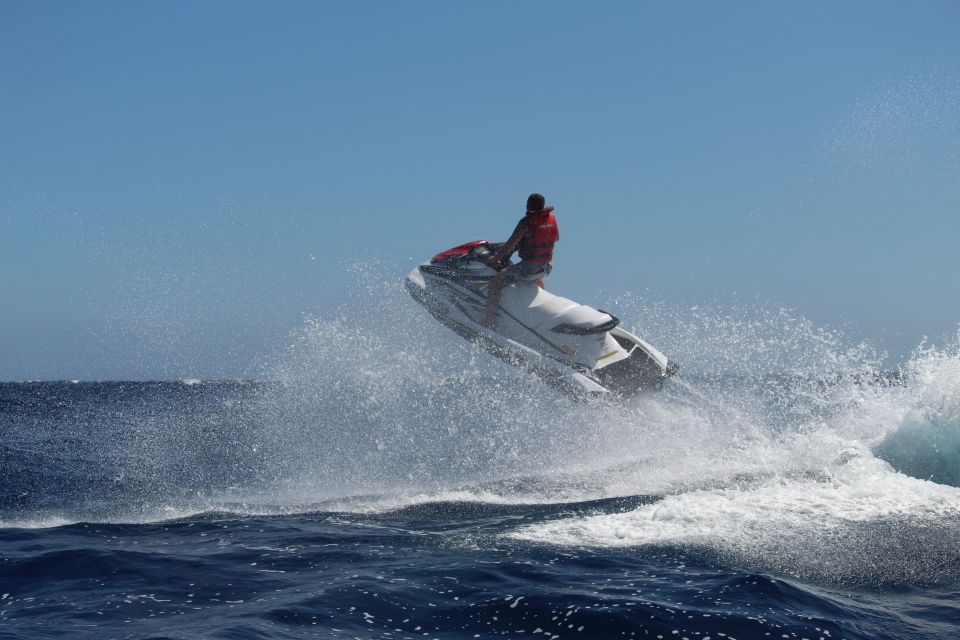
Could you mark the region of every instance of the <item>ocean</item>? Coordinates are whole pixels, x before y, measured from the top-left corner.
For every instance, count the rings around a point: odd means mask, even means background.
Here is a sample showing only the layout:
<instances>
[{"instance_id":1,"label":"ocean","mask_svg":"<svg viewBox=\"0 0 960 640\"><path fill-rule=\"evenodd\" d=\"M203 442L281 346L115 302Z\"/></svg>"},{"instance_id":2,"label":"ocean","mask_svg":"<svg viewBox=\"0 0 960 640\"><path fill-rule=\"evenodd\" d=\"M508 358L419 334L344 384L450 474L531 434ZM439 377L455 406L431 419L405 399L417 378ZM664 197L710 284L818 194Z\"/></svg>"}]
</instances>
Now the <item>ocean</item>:
<instances>
[{"instance_id":1,"label":"ocean","mask_svg":"<svg viewBox=\"0 0 960 640\"><path fill-rule=\"evenodd\" d=\"M12 382L0 384L0 638L646 638L687 640L960 638L960 349L922 346L896 371L879 367L862 345L847 345L802 320L772 313L761 323L700 311L699 329L655 336L654 343L687 368L661 391L623 402L577 402L559 395L435 326L424 314L415 333L408 324L376 331L348 316L310 322L263 381ZM649 337L653 322L635 315L630 329Z\"/></svg>"}]
</instances>

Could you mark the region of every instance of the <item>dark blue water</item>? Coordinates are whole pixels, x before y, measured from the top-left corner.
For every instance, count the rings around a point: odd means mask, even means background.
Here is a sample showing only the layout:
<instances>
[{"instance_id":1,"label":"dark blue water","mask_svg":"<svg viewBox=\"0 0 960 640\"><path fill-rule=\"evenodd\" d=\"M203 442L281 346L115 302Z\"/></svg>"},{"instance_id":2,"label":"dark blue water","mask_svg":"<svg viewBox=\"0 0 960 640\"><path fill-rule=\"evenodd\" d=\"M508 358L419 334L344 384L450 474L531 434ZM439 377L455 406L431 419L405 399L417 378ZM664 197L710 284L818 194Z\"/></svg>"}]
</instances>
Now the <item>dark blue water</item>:
<instances>
[{"instance_id":1,"label":"dark blue water","mask_svg":"<svg viewBox=\"0 0 960 640\"><path fill-rule=\"evenodd\" d=\"M950 485L956 426L953 359L929 364L904 385L755 380L687 382L629 407L575 405L539 391L520 408L514 391L490 380L422 382L401 374L395 388L374 379L378 393L358 394L357 380L375 375L361 368L314 385L295 376L275 383L13 383L0 386L0 638L667 638L960 638L960 492ZM941 474L940 483L910 474L918 465Z\"/></svg>"}]
</instances>

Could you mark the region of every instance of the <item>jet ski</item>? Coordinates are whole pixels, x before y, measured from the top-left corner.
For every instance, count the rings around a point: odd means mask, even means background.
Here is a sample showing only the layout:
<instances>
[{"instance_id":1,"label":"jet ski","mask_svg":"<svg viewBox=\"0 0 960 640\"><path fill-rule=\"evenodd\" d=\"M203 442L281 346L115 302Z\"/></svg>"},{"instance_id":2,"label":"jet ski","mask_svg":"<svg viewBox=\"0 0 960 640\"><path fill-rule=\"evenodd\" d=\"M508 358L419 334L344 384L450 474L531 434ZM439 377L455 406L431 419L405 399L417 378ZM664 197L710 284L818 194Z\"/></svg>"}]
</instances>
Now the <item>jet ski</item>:
<instances>
[{"instance_id":1,"label":"jet ski","mask_svg":"<svg viewBox=\"0 0 960 640\"><path fill-rule=\"evenodd\" d=\"M536 375L548 384L566 393L578 396L609 395L628 397L644 391L659 389L665 380L678 372L679 366L643 340L619 327L619 320L613 315L550 293L533 282L518 282L503 288L494 330L483 327L483 319L489 283L498 272L486 262L503 244L481 241L470 242L444 251L413 269L406 277L405 287L409 294L443 324L504 361Z\"/></svg>"}]
</instances>

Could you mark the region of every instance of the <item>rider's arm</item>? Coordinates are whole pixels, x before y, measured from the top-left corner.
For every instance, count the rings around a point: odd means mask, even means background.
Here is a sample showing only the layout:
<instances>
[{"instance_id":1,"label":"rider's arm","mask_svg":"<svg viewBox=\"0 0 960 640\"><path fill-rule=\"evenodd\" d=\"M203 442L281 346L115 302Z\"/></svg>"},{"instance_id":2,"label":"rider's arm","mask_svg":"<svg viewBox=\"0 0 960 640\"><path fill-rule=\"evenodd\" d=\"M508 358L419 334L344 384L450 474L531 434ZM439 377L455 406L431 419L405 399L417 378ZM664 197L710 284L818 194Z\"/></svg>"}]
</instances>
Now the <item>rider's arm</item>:
<instances>
[{"instance_id":1,"label":"rider's arm","mask_svg":"<svg viewBox=\"0 0 960 640\"><path fill-rule=\"evenodd\" d=\"M521 219L507 242L502 246L500 250L490 261L498 265L511 256L527 231L528 228L525 219Z\"/></svg>"}]
</instances>

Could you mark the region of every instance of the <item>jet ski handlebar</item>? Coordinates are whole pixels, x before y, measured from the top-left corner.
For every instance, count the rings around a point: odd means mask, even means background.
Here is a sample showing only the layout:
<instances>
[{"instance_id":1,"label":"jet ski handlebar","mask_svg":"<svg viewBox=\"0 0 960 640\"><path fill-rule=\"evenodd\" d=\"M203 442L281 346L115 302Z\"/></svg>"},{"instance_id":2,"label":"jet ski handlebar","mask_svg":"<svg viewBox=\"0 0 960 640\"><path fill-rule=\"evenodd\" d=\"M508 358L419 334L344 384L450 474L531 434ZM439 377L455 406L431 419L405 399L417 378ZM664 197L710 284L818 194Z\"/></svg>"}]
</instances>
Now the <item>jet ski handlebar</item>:
<instances>
[{"instance_id":1,"label":"jet ski handlebar","mask_svg":"<svg viewBox=\"0 0 960 640\"><path fill-rule=\"evenodd\" d=\"M439 253L431 259L431 263L454 262L465 259L468 260L481 260L486 262L488 258L495 255L505 243L503 242L490 242L483 240L466 243ZM509 260L504 263L502 267L494 267L500 270L510 264Z\"/></svg>"}]
</instances>

